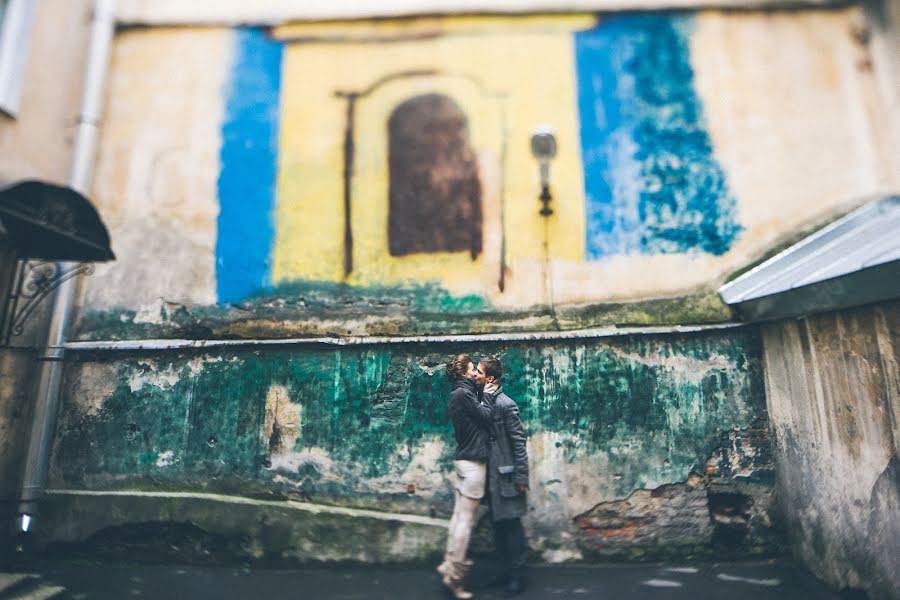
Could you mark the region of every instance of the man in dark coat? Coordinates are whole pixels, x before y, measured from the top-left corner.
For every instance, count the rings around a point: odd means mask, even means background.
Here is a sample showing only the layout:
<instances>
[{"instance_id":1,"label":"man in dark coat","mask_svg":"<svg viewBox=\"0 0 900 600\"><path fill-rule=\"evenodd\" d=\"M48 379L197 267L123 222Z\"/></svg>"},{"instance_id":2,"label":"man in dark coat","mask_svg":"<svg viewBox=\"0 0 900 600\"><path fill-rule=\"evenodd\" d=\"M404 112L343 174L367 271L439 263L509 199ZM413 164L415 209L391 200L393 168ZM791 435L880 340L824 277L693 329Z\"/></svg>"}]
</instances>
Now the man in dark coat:
<instances>
[{"instance_id":1,"label":"man in dark coat","mask_svg":"<svg viewBox=\"0 0 900 600\"><path fill-rule=\"evenodd\" d=\"M488 463L487 487L490 511L494 529L495 545L503 561L506 579L506 591L508 595L517 595L525 590L524 576L528 547L521 518L527 511L526 493L529 488L529 475L525 433L516 403L505 394L500 384L503 371L501 362L497 358L488 357L480 360L477 370L486 383L483 392L485 400L493 406L493 423L492 442Z\"/></svg>"},{"instance_id":2,"label":"man in dark coat","mask_svg":"<svg viewBox=\"0 0 900 600\"><path fill-rule=\"evenodd\" d=\"M447 545L444 560L437 568L443 582L455 599L470 599L473 595L463 587L463 579L473 563L465 558L476 512L485 492L486 467L490 446L492 419L492 408L483 401L480 388L485 383L482 375L478 373L469 357L461 354L450 360L446 369L451 388L448 408L453 425L457 445L454 457L454 468L456 475L456 489L453 513L449 523Z\"/></svg>"}]
</instances>

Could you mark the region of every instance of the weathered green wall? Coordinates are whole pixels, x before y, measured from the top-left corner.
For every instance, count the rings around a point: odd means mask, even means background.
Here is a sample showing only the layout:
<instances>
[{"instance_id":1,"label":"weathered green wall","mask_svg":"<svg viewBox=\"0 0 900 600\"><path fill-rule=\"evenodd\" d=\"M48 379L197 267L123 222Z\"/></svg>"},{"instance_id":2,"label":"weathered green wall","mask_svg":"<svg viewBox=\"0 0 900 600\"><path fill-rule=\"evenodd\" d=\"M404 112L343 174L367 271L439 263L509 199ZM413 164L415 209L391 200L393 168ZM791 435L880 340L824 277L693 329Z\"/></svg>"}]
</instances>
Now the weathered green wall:
<instances>
[{"instance_id":1,"label":"weathered green wall","mask_svg":"<svg viewBox=\"0 0 900 600\"><path fill-rule=\"evenodd\" d=\"M74 353L68 367L49 487L73 490L184 490L297 500L407 514L448 516L451 506L452 431L444 408L449 389L444 373L446 358L458 352L500 355L506 369L505 390L519 402L529 436L532 483L528 524L533 545L551 561L582 556L650 557L671 552L708 553L724 545L739 553L772 552L779 544L771 529L771 464L756 333L738 329L712 333L543 342L456 344L407 344L331 347L322 344L209 349L201 351ZM606 518L616 501L642 505L621 510L638 519L627 530ZM657 507L638 502L642 493L669 488L665 494L653 493ZM716 503L723 498L734 500L723 509ZM723 526L737 537L723 536Z\"/></svg>"}]
</instances>

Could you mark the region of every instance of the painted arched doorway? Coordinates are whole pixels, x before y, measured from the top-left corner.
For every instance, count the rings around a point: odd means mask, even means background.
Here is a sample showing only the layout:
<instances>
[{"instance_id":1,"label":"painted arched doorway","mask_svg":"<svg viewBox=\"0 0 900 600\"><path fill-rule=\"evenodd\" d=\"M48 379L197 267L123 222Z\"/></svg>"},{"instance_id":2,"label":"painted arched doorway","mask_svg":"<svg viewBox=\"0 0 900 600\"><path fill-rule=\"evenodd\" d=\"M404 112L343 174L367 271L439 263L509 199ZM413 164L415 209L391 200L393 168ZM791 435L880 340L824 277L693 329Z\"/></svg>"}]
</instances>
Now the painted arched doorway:
<instances>
[{"instance_id":1,"label":"painted arched doorway","mask_svg":"<svg viewBox=\"0 0 900 600\"><path fill-rule=\"evenodd\" d=\"M415 96L399 104L391 113L388 124L389 202L388 233L389 251L392 256L404 256L408 254L469 251L473 260L482 252L482 226L481 185L479 177L477 155L470 143L467 117L457 103L445 94L429 93Z\"/></svg>"}]
</instances>

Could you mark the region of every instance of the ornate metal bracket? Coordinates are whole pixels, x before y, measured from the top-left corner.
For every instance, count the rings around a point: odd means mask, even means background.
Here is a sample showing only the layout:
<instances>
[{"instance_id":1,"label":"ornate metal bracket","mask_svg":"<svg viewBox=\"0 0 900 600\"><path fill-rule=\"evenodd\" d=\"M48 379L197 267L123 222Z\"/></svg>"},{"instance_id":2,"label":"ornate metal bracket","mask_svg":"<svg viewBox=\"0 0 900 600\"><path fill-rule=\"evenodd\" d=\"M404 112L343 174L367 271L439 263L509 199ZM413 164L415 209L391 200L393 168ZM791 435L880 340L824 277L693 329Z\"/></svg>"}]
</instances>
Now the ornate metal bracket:
<instances>
[{"instance_id":1,"label":"ornate metal bracket","mask_svg":"<svg viewBox=\"0 0 900 600\"><path fill-rule=\"evenodd\" d=\"M23 332L26 321L43 299L65 282L81 274L89 275L94 272L94 265L90 263L63 263L51 261L36 261L18 260L14 284L6 301L6 326L3 335L3 342L6 346L12 336L20 336Z\"/></svg>"}]
</instances>

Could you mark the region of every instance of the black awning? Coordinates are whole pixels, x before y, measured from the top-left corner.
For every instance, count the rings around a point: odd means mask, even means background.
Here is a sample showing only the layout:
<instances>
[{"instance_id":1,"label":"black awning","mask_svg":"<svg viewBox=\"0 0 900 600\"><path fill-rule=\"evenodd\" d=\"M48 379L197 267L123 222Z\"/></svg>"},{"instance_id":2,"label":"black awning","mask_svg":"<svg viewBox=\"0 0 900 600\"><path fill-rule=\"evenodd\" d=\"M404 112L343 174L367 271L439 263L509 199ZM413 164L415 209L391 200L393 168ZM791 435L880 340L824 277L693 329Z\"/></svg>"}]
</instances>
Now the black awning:
<instances>
[{"instance_id":1,"label":"black awning","mask_svg":"<svg viewBox=\"0 0 900 600\"><path fill-rule=\"evenodd\" d=\"M110 246L109 234L96 210L85 197L73 189L39 181L24 181L0 190L0 219L10 241L20 258L34 258L59 261L109 261L115 258Z\"/></svg>"}]
</instances>

